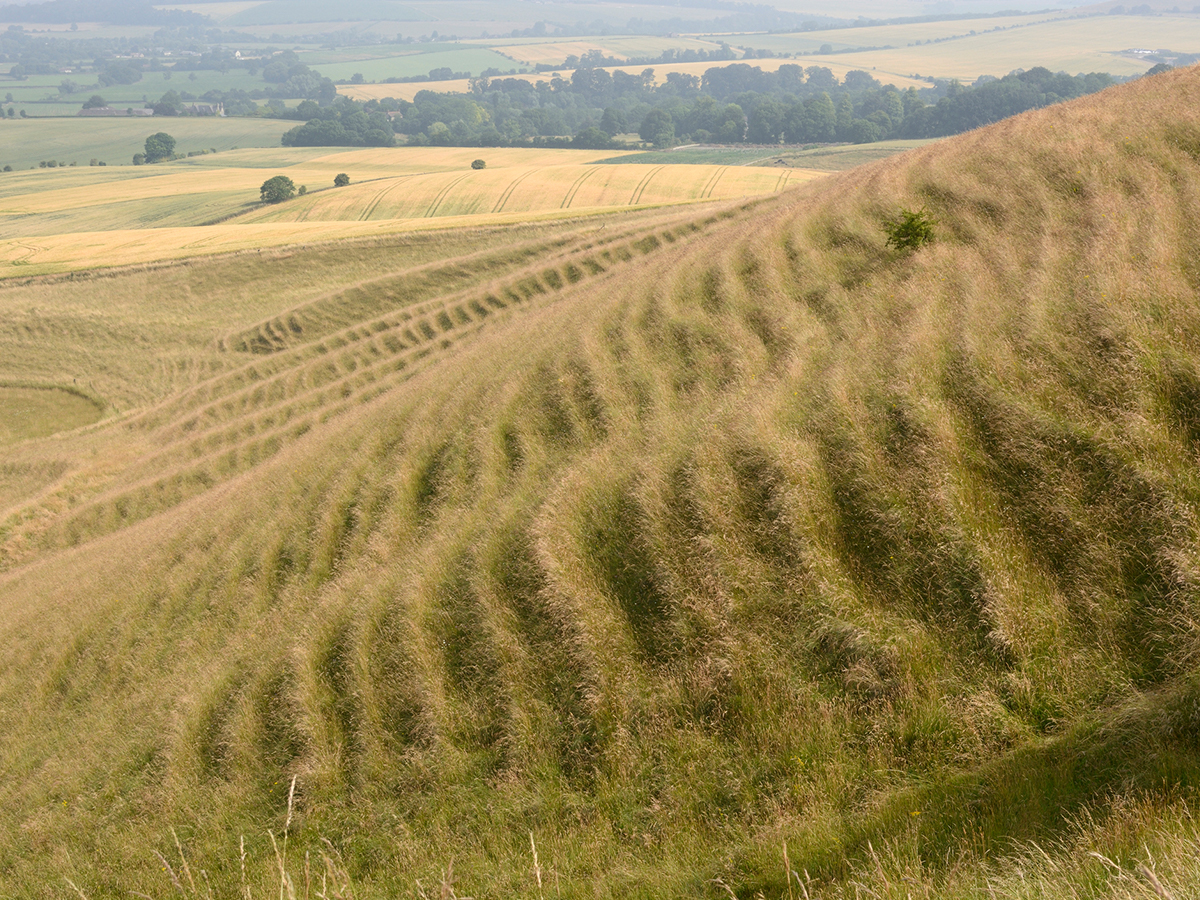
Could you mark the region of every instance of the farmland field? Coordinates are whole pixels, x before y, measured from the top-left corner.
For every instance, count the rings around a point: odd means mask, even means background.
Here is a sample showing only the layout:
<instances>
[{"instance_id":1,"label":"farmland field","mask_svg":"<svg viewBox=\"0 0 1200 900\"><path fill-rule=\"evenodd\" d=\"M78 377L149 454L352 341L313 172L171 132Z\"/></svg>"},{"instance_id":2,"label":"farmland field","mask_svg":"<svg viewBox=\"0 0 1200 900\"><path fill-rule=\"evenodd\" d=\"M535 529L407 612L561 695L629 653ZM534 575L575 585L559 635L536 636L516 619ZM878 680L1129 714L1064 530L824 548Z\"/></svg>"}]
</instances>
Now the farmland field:
<instances>
[{"instance_id":1,"label":"farmland field","mask_svg":"<svg viewBox=\"0 0 1200 900\"><path fill-rule=\"evenodd\" d=\"M1100 72L1124 76L1145 73L1150 64L1119 52L1132 48L1162 48L1191 53L1200 52L1200 15L1165 15L1152 16L1102 15L1073 18L1054 16L1033 17L1028 24L991 31L987 29L1010 24L1006 19L865 28L814 34L744 36L738 41L777 52L810 54L815 37L836 45L865 46L893 45L895 49L870 50L827 57L805 57L804 65L821 64L818 59L834 59L877 74L874 70L958 78L969 82L981 75L1002 76L1017 68L1048 67L1051 71ZM908 47L908 41L931 39L921 37L922 29L929 29L930 37L944 31L961 36L954 39Z\"/></svg>"},{"instance_id":2,"label":"farmland field","mask_svg":"<svg viewBox=\"0 0 1200 900\"><path fill-rule=\"evenodd\" d=\"M241 218L240 222L360 221L522 213L543 214L557 209L578 211L718 199L728 199L769 194L814 177L803 171L774 172L756 168L705 165L661 166L558 165L554 166L511 166L480 171L409 175L369 182L337 191L324 191L289 204L257 210Z\"/></svg>"},{"instance_id":3,"label":"farmland field","mask_svg":"<svg viewBox=\"0 0 1200 900\"><path fill-rule=\"evenodd\" d=\"M483 47L463 46L451 50L414 54L404 54L352 61L328 63L312 63L315 69L325 76L335 80L349 80L354 73L361 73L368 81L380 81L389 77L405 77L428 74L431 69L447 67L456 72L466 72L475 76L490 68L498 68L506 72L518 66L513 60L497 52Z\"/></svg>"},{"instance_id":4,"label":"farmland field","mask_svg":"<svg viewBox=\"0 0 1200 900\"><path fill-rule=\"evenodd\" d=\"M768 195L819 176L817 172L716 165L679 166L594 164L612 151L433 148L346 150L276 148L233 151L144 167L78 167L15 172L0 177L0 277L64 271L91 264L124 265L197 255L436 228L523 223L635 208ZM276 206L261 206L257 190L268 176L277 172L308 188L311 193ZM351 186L332 189L335 174L350 174ZM475 157L485 156L489 166L476 172L469 165Z\"/></svg>"},{"instance_id":5,"label":"farmland field","mask_svg":"<svg viewBox=\"0 0 1200 900\"><path fill-rule=\"evenodd\" d=\"M143 150L146 137L160 130L168 130L176 139L178 153L211 148L223 151L236 147L278 148L282 133L297 123L291 121L232 117L179 117L166 120L151 118L71 118L17 119L0 122L0 168L7 164L18 170L36 166L41 160L76 161L85 167L92 158L105 161L108 165L131 165L132 155Z\"/></svg>"},{"instance_id":6,"label":"farmland field","mask_svg":"<svg viewBox=\"0 0 1200 900\"><path fill-rule=\"evenodd\" d=\"M1077 24L1082 21L1077 12L1064 11L936 21L916 22L792 33L743 35L730 42L780 52L813 54L822 45L829 44L835 52L856 48L888 45L903 48L916 42L935 41L968 36L974 31L981 35L998 30L1027 27L1064 19L1073 19Z\"/></svg>"},{"instance_id":7,"label":"farmland field","mask_svg":"<svg viewBox=\"0 0 1200 900\"><path fill-rule=\"evenodd\" d=\"M714 39L682 37L632 36L611 36L580 39L538 39L493 46L495 51L521 63L560 65L568 55L582 56L591 50L598 50L609 56L619 58L656 56L667 50L696 50L711 51L719 48L719 43Z\"/></svg>"},{"instance_id":8,"label":"farmland field","mask_svg":"<svg viewBox=\"0 0 1200 900\"><path fill-rule=\"evenodd\" d=\"M849 145L827 146L805 150L792 147L765 148L761 147L682 147L667 151L651 151L627 154L602 161L608 164L648 164L754 166L788 165L814 171L841 171L928 144L931 140L894 140L877 142L867 145Z\"/></svg>"},{"instance_id":9,"label":"farmland field","mask_svg":"<svg viewBox=\"0 0 1200 900\"><path fill-rule=\"evenodd\" d=\"M161 71L146 71L141 80L129 85L100 86L96 83L94 74L29 76L25 81L0 81L0 93L13 95L13 100L4 103L5 108L10 106L31 116L75 116L92 94L99 94L114 108L141 108L169 91L186 92L198 97L209 91L242 90L248 92L269 86L260 76L250 76L245 69L233 69L226 73L215 71L177 72L168 69ZM75 93L63 95L59 87L64 80L73 77L81 87Z\"/></svg>"}]
</instances>

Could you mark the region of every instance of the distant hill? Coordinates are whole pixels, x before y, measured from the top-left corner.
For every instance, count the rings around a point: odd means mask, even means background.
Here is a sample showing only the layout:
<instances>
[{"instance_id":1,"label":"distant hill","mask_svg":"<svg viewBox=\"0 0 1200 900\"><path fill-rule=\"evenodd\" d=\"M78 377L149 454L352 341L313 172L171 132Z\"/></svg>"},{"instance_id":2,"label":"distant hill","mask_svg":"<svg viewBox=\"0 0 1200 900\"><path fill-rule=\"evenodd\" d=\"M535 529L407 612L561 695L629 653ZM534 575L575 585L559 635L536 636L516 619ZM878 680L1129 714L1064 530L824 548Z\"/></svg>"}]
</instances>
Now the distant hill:
<instances>
[{"instance_id":1,"label":"distant hill","mask_svg":"<svg viewBox=\"0 0 1200 900\"><path fill-rule=\"evenodd\" d=\"M70 386L108 411L101 422L0 447L0 714L0 893L39 896L267 896L526 897L1185 897L1200 893L1194 847L1200 756L1200 267L1200 69L1168 72L996 124L757 201L238 255L0 287L0 382L28 405L29 382ZM906 211L932 225L933 242L901 251L887 239Z\"/></svg>"},{"instance_id":2,"label":"distant hill","mask_svg":"<svg viewBox=\"0 0 1200 900\"><path fill-rule=\"evenodd\" d=\"M146 25L179 26L211 23L210 17L186 10L157 8L147 0L51 0L41 2L0 5L0 22L61 24L83 22L103 22L121 26Z\"/></svg>"}]
</instances>

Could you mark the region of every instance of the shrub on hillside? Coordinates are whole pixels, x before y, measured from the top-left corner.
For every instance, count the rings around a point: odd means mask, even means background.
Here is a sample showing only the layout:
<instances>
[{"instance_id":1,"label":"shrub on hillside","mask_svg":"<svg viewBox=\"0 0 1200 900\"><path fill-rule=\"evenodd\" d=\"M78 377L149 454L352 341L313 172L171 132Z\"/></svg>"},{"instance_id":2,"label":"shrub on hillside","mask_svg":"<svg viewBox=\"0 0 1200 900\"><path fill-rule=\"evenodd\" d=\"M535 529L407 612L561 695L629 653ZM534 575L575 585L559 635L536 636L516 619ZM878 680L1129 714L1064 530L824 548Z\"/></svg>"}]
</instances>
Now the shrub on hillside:
<instances>
[{"instance_id":1,"label":"shrub on hillside","mask_svg":"<svg viewBox=\"0 0 1200 900\"><path fill-rule=\"evenodd\" d=\"M482 159L474 159L471 164L471 168L475 170L481 170L486 168L486 161Z\"/></svg>"},{"instance_id":2,"label":"shrub on hillside","mask_svg":"<svg viewBox=\"0 0 1200 900\"><path fill-rule=\"evenodd\" d=\"M334 183L335 188L349 185L351 181L347 173L340 173L335 176Z\"/></svg>"},{"instance_id":3,"label":"shrub on hillside","mask_svg":"<svg viewBox=\"0 0 1200 900\"><path fill-rule=\"evenodd\" d=\"M882 225L888 236L888 245L898 250L914 250L925 244L932 242L934 238L933 227L935 222L923 209L917 210L902 209L899 218L894 221L886 222Z\"/></svg>"}]
</instances>

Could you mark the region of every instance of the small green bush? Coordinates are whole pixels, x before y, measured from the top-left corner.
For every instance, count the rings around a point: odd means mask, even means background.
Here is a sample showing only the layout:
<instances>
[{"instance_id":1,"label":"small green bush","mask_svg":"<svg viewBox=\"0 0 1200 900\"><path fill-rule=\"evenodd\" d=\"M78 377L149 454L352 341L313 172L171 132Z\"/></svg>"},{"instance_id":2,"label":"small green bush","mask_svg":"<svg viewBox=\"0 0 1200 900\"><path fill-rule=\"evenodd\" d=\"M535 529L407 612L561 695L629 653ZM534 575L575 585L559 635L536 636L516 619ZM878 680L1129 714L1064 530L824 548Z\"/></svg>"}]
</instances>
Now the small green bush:
<instances>
[{"instance_id":1,"label":"small green bush","mask_svg":"<svg viewBox=\"0 0 1200 900\"><path fill-rule=\"evenodd\" d=\"M883 223L883 227L888 235L888 245L898 250L914 250L934 240L933 226L936 222L927 213L924 208L914 211L903 207L898 220Z\"/></svg>"},{"instance_id":2,"label":"small green bush","mask_svg":"<svg viewBox=\"0 0 1200 900\"><path fill-rule=\"evenodd\" d=\"M350 179L347 173L340 173L335 176L334 185L338 187L346 186L350 184Z\"/></svg>"},{"instance_id":3,"label":"small green bush","mask_svg":"<svg viewBox=\"0 0 1200 900\"><path fill-rule=\"evenodd\" d=\"M482 159L475 159L471 164L471 168L475 170L480 170L486 168L486 161Z\"/></svg>"}]
</instances>

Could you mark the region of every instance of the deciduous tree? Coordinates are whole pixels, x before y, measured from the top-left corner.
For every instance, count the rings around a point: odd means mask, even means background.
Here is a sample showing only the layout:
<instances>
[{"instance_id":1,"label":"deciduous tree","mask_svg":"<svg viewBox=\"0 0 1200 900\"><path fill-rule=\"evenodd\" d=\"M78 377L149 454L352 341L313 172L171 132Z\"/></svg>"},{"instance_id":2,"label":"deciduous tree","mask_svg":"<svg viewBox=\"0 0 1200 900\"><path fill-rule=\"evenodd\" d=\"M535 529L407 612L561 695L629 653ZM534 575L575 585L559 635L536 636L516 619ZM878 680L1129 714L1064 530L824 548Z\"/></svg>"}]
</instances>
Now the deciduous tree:
<instances>
[{"instance_id":1,"label":"deciduous tree","mask_svg":"<svg viewBox=\"0 0 1200 900\"><path fill-rule=\"evenodd\" d=\"M167 159L171 159L174 153L176 142L174 138L165 132L159 132L148 137L145 142L145 160L148 164Z\"/></svg>"},{"instance_id":2,"label":"deciduous tree","mask_svg":"<svg viewBox=\"0 0 1200 900\"><path fill-rule=\"evenodd\" d=\"M292 179L283 175L277 175L264 182L260 189L261 200L265 203L278 203L292 198L296 192L296 187Z\"/></svg>"}]
</instances>

